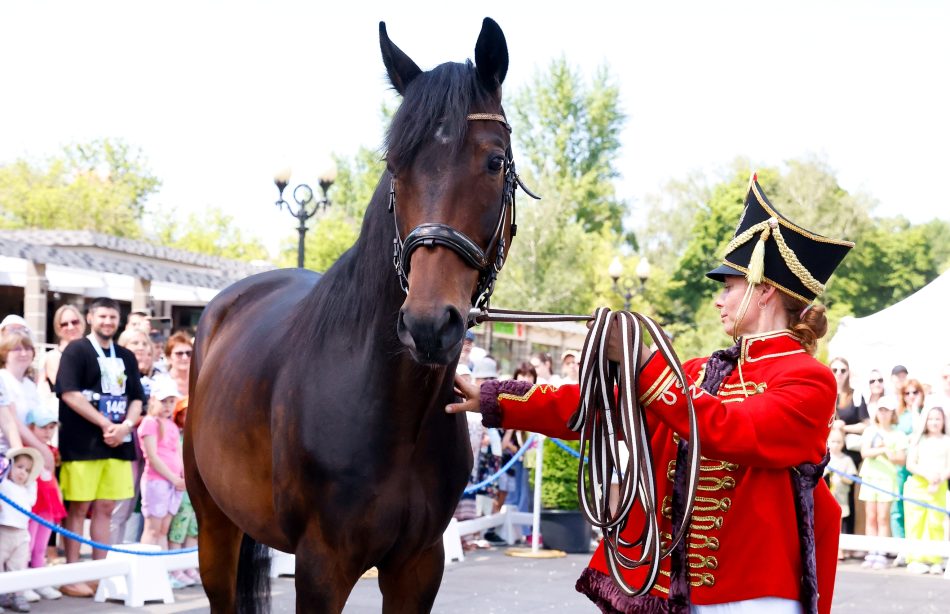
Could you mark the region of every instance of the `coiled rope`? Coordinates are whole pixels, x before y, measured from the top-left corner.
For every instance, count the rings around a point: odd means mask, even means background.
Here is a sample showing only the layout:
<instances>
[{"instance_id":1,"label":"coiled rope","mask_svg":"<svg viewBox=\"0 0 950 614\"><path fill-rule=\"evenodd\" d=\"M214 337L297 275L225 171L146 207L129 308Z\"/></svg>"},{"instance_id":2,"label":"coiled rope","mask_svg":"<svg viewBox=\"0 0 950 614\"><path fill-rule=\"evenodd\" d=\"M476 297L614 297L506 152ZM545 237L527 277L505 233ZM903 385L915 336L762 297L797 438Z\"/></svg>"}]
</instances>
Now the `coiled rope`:
<instances>
[{"instance_id":1,"label":"coiled rope","mask_svg":"<svg viewBox=\"0 0 950 614\"><path fill-rule=\"evenodd\" d=\"M661 560L669 556L688 530L699 477L700 450L696 417L687 380L675 352L660 327L651 319L641 314L599 308L584 344L580 374L581 397L578 409L569 423L569 428L580 433L578 492L583 510L589 521L603 532L606 559L611 576L618 587L630 596L644 595L653 587L659 574ZM666 548L662 548L657 509L655 476L645 410L638 400L639 353L644 337L644 328L653 339L661 355L672 370L687 399L690 434L687 444L687 488L684 500L685 511L672 531L672 538ZM620 537L630 519L630 511L636 503L643 510L643 526L636 541L629 542ZM611 329L615 324L620 330L623 356L619 364L608 361L606 349ZM628 585L620 570L644 567L648 569L643 583L638 586ZM609 488L615 471L620 485L620 497L615 512L609 509ZM630 451L626 463L621 462L618 443L622 440L626 442ZM633 559L622 553L621 548L641 547L639 558Z\"/></svg>"},{"instance_id":2,"label":"coiled rope","mask_svg":"<svg viewBox=\"0 0 950 614\"><path fill-rule=\"evenodd\" d=\"M472 310L468 318L474 323L490 321L527 322L593 321L583 348L580 375L581 398L578 409L568 426L580 434L581 450L579 454L578 493L585 515L591 524L600 528L604 536L605 554L611 577L622 591L631 596L645 595L653 586L659 573L661 560L671 554L679 542L685 538L689 525L699 478L700 447L696 417L688 383L675 351L660 327L650 318L641 314L599 308L593 316L498 310ZM639 374L639 350L644 337L644 328L654 342L660 354L673 371L677 384L685 393L691 435L687 441L686 484L683 513L674 515L679 521L666 548L662 547L657 515L656 486L645 411L636 394ZM630 509L638 503L644 513L644 525L637 539L630 543L619 536L627 527ZM611 328L614 324L620 327L624 359L618 364L607 360L606 349ZM640 586L630 586L621 575L621 568L633 569L648 566L646 578ZM616 511L611 513L609 503L610 478L616 471L621 491ZM619 552L621 548L641 547L640 558L632 559ZM626 462L620 463L619 440L625 441L631 451Z\"/></svg>"}]
</instances>

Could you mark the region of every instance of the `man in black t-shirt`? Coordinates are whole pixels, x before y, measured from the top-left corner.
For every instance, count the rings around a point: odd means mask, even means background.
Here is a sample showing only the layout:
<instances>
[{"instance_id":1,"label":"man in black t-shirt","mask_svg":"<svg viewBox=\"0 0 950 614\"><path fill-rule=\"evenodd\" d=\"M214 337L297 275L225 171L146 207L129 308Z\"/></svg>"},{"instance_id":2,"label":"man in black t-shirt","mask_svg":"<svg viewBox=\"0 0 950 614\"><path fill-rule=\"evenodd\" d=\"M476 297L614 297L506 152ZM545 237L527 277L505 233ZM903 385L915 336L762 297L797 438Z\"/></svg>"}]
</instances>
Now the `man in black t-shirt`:
<instances>
[{"instance_id":1,"label":"man in black t-shirt","mask_svg":"<svg viewBox=\"0 0 950 614\"><path fill-rule=\"evenodd\" d=\"M87 316L92 332L89 336L71 342L63 352L57 376L56 387L60 402L60 422L59 447L62 459L60 482L64 498L70 504L64 527L80 534L87 514L92 509L90 532L93 541L109 543L110 520L116 501L130 498L134 495L131 462L136 456L131 431L142 412L143 392L136 360L132 352L113 343L119 321L119 304L110 298L99 298L92 302ZM79 560L79 542L66 539L66 562L74 562ZM69 585L76 590L67 594L85 593L82 585ZM105 558L105 551L95 549L93 559Z\"/></svg>"}]
</instances>

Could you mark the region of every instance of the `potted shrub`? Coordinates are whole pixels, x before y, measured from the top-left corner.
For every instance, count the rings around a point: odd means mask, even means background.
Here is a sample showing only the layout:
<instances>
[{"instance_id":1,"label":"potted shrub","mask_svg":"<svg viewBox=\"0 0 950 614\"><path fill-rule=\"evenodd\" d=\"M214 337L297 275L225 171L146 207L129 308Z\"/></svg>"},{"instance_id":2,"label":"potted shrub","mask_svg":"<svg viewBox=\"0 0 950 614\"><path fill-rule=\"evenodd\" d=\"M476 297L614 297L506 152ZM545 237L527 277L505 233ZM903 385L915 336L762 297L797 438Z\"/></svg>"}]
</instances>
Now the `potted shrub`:
<instances>
[{"instance_id":1,"label":"potted shrub","mask_svg":"<svg viewBox=\"0 0 950 614\"><path fill-rule=\"evenodd\" d=\"M542 486L541 536L545 547L572 553L590 553L592 530L579 506L577 476L578 470L578 457L560 448L552 439L545 439L544 445ZM575 441L562 442L576 451L579 447L579 443Z\"/></svg>"}]
</instances>

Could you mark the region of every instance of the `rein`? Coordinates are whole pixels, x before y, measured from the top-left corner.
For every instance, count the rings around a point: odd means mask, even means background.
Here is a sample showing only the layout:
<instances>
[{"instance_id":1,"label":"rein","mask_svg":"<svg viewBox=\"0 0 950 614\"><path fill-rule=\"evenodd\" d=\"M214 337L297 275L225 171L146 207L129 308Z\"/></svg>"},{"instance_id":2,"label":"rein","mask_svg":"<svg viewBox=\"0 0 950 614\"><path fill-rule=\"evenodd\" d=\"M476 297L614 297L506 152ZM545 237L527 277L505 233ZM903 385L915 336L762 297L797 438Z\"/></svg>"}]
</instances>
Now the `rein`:
<instances>
[{"instance_id":1,"label":"rein","mask_svg":"<svg viewBox=\"0 0 950 614\"><path fill-rule=\"evenodd\" d=\"M389 200L389 210L393 215L396 233L393 242L393 264L403 291L408 293L408 275L412 252L419 247L443 246L453 250L471 267L479 272L479 280L472 298L472 305L479 309L487 309L497 276L506 261L505 222L510 213L510 227L512 240L517 232L515 201L515 191L518 186L534 199L541 199L525 186L516 171L511 148L509 143L505 159L505 179L498 219L488 249L484 250L473 240L462 232L446 224L434 222L420 224L408 233L405 239L401 239L397 216L396 203L395 176L391 176ZM510 134L512 130L503 115L487 113L473 113L466 116L467 121L495 121L501 123ZM494 246L494 259L488 256Z\"/></svg>"},{"instance_id":2,"label":"rein","mask_svg":"<svg viewBox=\"0 0 950 614\"><path fill-rule=\"evenodd\" d=\"M700 446L695 411L685 374L675 351L656 322L641 314L599 308L594 315L567 315L503 310L473 309L469 319L474 323L490 321L529 322L593 321L581 354L579 407L567 426L580 434L580 459L578 469L578 494L587 520L603 532L607 565L614 583L629 596L645 595L653 587L660 571L660 561L670 555L687 534L699 479ZM645 410L638 400L637 385L640 373L639 352L646 331L657 345L657 350L673 371L677 384L686 394L691 436L687 441L686 494L683 503L684 509L666 547L662 547L657 512L655 476ZM644 513L644 521L638 538L633 543L622 539L619 534L625 530L633 504L638 504ZM612 324L620 327L624 359L618 364L608 361L606 348ZM632 569L645 566L648 572L644 581L640 586L630 586L622 576L621 569ZM621 490L616 512L611 513L609 505L610 481L616 472ZM636 560L620 553L620 548L641 547L641 554ZM622 439L631 451L625 464L620 461L619 443Z\"/></svg>"}]
</instances>

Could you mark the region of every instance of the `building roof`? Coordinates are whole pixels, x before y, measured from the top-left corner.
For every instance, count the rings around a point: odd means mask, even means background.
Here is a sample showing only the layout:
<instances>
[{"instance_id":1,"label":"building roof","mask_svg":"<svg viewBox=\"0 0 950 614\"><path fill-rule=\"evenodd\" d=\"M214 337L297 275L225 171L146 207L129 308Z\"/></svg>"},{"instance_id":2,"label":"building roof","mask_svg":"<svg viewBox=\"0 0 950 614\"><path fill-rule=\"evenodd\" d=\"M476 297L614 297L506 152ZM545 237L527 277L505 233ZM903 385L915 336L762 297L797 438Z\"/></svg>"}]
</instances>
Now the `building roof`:
<instances>
[{"instance_id":1,"label":"building roof","mask_svg":"<svg viewBox=\"0 0 950 614\"><path fill-rule=\"evenodd\" d=\"M89 231L61 230L0 230L0 256L25 259L33 262L106 273L126 275L148 280L212 289L221 289L242 278L274 267L270 265L254 265L247 263Z\"/></svg>"}]
</instances>

